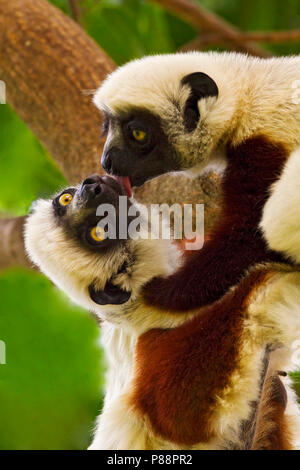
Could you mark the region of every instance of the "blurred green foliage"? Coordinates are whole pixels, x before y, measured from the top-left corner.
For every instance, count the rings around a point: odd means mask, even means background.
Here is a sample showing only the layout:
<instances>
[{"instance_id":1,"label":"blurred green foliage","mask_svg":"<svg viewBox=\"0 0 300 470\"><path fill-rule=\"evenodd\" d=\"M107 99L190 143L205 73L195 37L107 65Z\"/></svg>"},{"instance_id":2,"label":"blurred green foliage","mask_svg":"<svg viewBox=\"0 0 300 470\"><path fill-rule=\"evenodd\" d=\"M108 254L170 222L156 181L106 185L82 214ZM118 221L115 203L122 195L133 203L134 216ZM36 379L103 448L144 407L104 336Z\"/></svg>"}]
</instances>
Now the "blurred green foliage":
<instances>
[{"instance_id":1,"label":"blurred green foliage","mask_svg":"<svg viewBox=\"0 0 300 470\"><path fill-rule=\"evenodd\" d=\"M27 213L29 207L33 200L39 197L49 196L59 188L65 186L66 181L55 164L38 141L21 120L8 106L0 105L0 123L1 127L0 150L0 211L8 212L17 215Z\"/></svg>"},{"instance_id":2,"label":"blurred green foliage","mask_svg":"<svg viewBox=\"0 0 300 470\"><path fill-rule=\"evenodd\" d=\"M68 300L40 274L22 270L11 270L0 275L0 339L5 341L7 349L7 365L0 365L0 449L74 449L85 448L88 444L95 414L101 407L104 367L103 357L99 344L98 328L93 319L80 309L70 304ZM151 53L173 52L196 36L197 32L189 25L164 11L160 6L141 0L79 0L84 28L118 64ZM26 213L31 201L41 196L47 196L67 183L51 158L28 129L7 105L0 105L0 212L18 215ZM244 30L268 30L300 28L300 4L299 0L210 0L201 0L201 4ZM286 54L299 53L299 43L265 46L275 54ZM66 13L70 13L68 0L52 0L51 2ZM300 374L296 374L298 385L300 391Z\"/></svg>"},{"instance_id":3,"label":"blurred green foliage","mask_svg":"<svg viewBox=\"0 0 300 470\"><path fill-rule=\"evenodd\" d=\"M133 58L141 57L146 54L173 52L197 36L197 31L176 17L168 13L158 5L142 0L92 0L86 1L82 0L81 4L83 13L83 22L86 30L117 63L121 64ZM214 12L233 24L243 30L286 30L300 27L300 2L296 0L263 0L202 0L198 0L199 4ZM288 54L299 53L299 44L295 43L273 45L266 47L275 54ZM63 3L54 1L53 3Z\"/></svg>"},{"instance_id":4,"label":"blurred green foliage","mask_svg":"<svg viewBox=\"0 0 300 470\"><path fill-rule=\"evenodd\" d=\"M104 370L103 358L99 346L99 331L94 319L85 312L75 306L44 277L37 273L14 269L2 274L0 278L0 296L1 302L0 325L0 339L6 343L6 365L0 365L0 449L83 449L87 447L96 412L100 409L103 378L98 371Z\"/></svg>"}]
</instances>

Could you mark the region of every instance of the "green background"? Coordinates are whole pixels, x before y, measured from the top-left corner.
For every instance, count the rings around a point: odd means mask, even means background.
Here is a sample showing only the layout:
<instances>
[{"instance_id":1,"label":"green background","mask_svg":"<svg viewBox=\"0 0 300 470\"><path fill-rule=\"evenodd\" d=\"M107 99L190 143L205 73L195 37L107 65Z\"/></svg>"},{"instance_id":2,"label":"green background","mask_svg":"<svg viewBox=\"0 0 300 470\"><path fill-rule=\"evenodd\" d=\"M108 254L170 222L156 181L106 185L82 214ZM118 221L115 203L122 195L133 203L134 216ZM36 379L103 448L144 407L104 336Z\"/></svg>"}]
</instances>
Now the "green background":
<instances>
[{"instance_id":1,"label":"green background","mask_svg":"<svg viewBox=\"0 0 300 470\"><path fill-rule=\"evenodd\" d=\"M43 276L34 272L18 269L11 269L0 274L0 339L6 343L6 365L0 365L0 449L85 449L89 443L95 416L101 408L105 367L105 361L100 345L99 331L96 322L87 313L76 307ZM139 0L82 0L83 24L86 30L118 64L151 53L173 52L196 36L196 31L185 23L163 11L159 6ZM14 112L6 105L0 105L0 216L25 214L33 200L40 196L47 196L67 183L51 158ZM205 0L200 3L244 30L268 30L300 28L300 1L296 0ZM277 55L299 53L299 43L264 46ZM68 0L52 0L54 4L69 15Z\"/></svg>"}]
</instances>

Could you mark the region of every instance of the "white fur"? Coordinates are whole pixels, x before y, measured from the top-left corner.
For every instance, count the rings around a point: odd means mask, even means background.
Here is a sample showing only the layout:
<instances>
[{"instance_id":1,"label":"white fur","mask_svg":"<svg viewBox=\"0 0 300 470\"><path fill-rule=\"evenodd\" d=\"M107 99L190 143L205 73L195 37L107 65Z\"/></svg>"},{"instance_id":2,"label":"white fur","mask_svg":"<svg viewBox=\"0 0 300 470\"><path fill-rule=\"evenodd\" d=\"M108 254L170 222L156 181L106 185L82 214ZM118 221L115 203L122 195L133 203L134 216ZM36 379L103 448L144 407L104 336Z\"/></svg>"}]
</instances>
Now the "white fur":
<instances>
[{"instance_id":1,"label":"white fur","mask_svg":"<svg viewBox=\"0 0 300 470\"><path fill-rule=\"evenodd\" d=\"M255 334L260 341L265 343L276 342L280 342L288 347L292 347L294 342L300 339L300 271L284 271L284 270L272 276L267 284L255 291L250 299L249 314L255 321Z\"/></svg>"},{"instance_id":2,"label":"white fur","mask_svg":"<svg viewBox=\"0 0 300 470\"><path fill-rule=\"evenodd\" d=\"M260 225L271 249L284 252L296 262L300 263L300 148L292 153L287 162L280 178L273 186L271 190L271 195L264 208L262 220Z\"/></svg>"}]
</instances>

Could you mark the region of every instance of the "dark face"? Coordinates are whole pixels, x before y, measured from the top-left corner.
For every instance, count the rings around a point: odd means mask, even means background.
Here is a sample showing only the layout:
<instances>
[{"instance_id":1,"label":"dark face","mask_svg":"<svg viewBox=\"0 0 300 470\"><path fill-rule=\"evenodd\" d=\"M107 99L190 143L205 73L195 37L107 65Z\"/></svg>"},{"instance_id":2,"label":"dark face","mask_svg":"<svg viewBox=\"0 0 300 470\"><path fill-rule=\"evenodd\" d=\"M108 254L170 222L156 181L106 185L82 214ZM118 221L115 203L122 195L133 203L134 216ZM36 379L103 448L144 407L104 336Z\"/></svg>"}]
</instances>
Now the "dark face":
<instances>
[{"instance_id":1,"label":"dark face","mask_svg":"<svg viewBox=\"0 0 300 470\"><path fill-rule=\"evenodd\" d=\"M101 161L102 166L107 173L122 177L120 181L127 190L127 194L130 195L130 186L139 186L148 180L165 173L186 169L183 165L183 158L168 138L163 128L161 118L147 110L133 107L130 112L119 113L115 115L105 114L103 130L107 137ZM218 87L211 77L199 71L186 76L181 81L181 87L189 87L190 93L183 109L179 109L179 105L172 101L172 105L176 107L178 117L180 121L180 126L175 122L164 124L168 128L171 123L174 132L180 138L181 133L189 135L197 128L200 117L198 106L199 99L218 95ZM166 105L170 106L170 103L166 101Z\"/></svg>"},{"instance_id":2,"label":"dark face","mask_svg":"<svg viewBox=\"0 0 300 470\"><path fill-rule=\"evenodd\" d=\"M128 213L129 204L131 204L124 191L117 181L107 176L92 175L84 180L79 188L68 188L63 191L56 197L52 201L54 213L58 223L66 230L68 236L72 237L78 243L80 247L84 246L87 250L98 253L104 250L109 250L116 249L121 243L125 243L124 239L120 240L119 236L119 196L125 196L126 209ZM108 280L103 290L96 290L93 283L88 286L89 295L94 302L100 305L112 304L119 305L128 301L131 295L131 293L122 289ZM115 215L110 222L116 232L117 238L110 238L99 226L103 217L96 214L97 209L104 204L110 204L115 210ZM127 267L122 264L119 268L120 273ZM129 216L127 220L129 226L131 220Z\"/></svg>"},{"instance_id":3,"label":"dark face","mask_svg":"<svg viewBox=\"0 0 300 470\"><path fill-rule=\"evenodd\" d=\"M92 175L84 180L79 188L68 188L53 199L53 210L59 224L64 227L68 234L70 236L89 250L94 251L112 249L124 241L119 239L119 196L125 196L125 202L127 210L130 202L123 189L116 180L107 176ZM103 210L100 215L99 209L104 204L114 208L110 218L109 212ZM109 222L110 227L114 230L116 237L112 236L112 232L107 232L108 224L104 224L103 229L100 222L105 220ZM130 221L128 216L128 225Z\"/></svg>"},{"instance_id":4,"label":"dark face","mask_svg":"<svg viewBox=\"0 0 300 470\"><path fill-rule=\"evenodd\" d=\"M179 169L179 162L175 151L169 142L162 128L160 119L146 110L136 109L127 114L121 114L118 116L105 115L104 126L103 125L104 134L108 134L101 161L102 166L107 173L119 176L130 176L130 182L132 186L140 186L146 181L159 175L174 170Z\"/></svg>"}]
</instances>

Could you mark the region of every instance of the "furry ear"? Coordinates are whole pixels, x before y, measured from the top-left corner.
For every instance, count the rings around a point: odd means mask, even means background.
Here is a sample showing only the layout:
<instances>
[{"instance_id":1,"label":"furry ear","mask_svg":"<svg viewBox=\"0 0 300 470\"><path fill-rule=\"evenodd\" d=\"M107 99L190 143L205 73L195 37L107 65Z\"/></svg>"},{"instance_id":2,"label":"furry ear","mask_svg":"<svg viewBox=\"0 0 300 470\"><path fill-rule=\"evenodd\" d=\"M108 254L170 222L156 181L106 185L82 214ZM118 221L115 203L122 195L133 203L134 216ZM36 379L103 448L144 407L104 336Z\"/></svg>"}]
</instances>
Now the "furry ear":
<instances>
[{"instance_id":1,"label":"furry ear","mask_svg":"<svg viewBox=\"0 0 300 470\"><path fill-rule=\"evenodd\" d=\"M196 127L200 116L198 106L198 101L202 98L209 97L218 96L219 91L217 86L214 80L206 74L201 72L196 72L185 76L181 81L181 85L187 85L190 87L191 91L190 95L186 103L184 111L184 124L187 131L189 132L193 131Z\"/></svg>"},{"instance_id":2,"label":"furry ear","mask_svg":"<svg viewBox=\"0 0 300 470\"><path fill-rule=\"evenodd\" d=\"M131 295L131 292L126 291L122 289L118 286L114 285L110 282L107 282L103 291L95 290L93 283L89 287L89 293L92 300L96 303L100 305L105 305L110 304L115 305L119 305L123 304L128 301Z\"/></svg>"}]
</instances>

